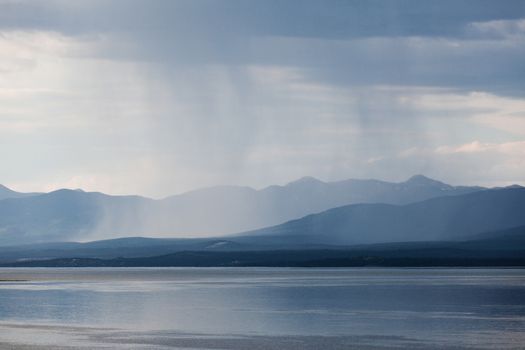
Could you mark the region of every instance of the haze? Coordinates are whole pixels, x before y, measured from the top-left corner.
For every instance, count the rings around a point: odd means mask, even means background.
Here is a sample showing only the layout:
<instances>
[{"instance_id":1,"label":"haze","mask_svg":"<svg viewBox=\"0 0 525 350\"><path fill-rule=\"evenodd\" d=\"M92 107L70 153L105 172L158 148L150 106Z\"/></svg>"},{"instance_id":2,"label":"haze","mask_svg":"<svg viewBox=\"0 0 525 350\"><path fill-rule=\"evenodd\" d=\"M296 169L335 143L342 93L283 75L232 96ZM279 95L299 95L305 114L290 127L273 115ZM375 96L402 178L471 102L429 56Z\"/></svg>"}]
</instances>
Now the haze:
<instances>
[{"instance_id":1,"label":"haze","mask_svg":"<svg viewBox=\"0 0 525 350\"><path fill-rule=\"evenodd\" d=\"M200 187L220 184L247 185L258 188L285 183L308 174L329 182L349 178L375 178L400 182L419 172L452 184L495 186L525 183L525 2L521 1L455 1L426 2L420 1L162 1L6 1L0 1L0 155L3 161L0 173L0 182L18 191L49 191L59 188L80 188L114 194L138 194L161 197Z\"/></svg>"}]
</instances>

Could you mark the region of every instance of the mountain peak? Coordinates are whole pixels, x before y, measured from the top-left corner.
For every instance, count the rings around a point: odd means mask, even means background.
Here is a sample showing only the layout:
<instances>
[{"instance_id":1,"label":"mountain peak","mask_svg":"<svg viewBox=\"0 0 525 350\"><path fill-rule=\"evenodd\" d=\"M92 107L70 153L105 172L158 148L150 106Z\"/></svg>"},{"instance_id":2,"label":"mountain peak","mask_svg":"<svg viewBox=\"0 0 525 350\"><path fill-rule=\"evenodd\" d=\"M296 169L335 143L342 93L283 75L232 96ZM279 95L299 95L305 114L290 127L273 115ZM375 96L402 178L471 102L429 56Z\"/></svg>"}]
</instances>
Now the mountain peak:
<instances>
[{"instance_id":1,"label":"mountain peak","mask_svg":"<svg viewBox=\"0 0 525 350\"><path fill-rule=\"evenodd\" d=\"M0 191L13 191L4 185L0 184Z\"/></svg>"},{"instance_id":2,"label":"mountain peak","mask_svg":"<svg viewBox=\"0 0 525 350\"><path fill-rule=\"evenodd\" d=\"M322 181L318 179L311 176L305 176L298 179L287 184L288 185L303 185L318 184L323 183Z\"/></svg>"},{"instance_id":3,"label":"mountain peak","mask_svg":"<svg viewBox=\"0 0 525 350\"><path fill-rule=\"evenodd\" d=\"M0 185L0 199L14 197L16 197L20 195L21 194L1 184Z\"/></svg>"},{"instance_id":4,"label":"mountain peak","mask_svg":"<svg viewBox=\"0 0 525 350\"><path fill-rule=\"evenodd\" d=\"M418 185L431 185L448 186L446 184L436 180L430 178L420 174L418 174L411 177L406 181L404 182L405 184Z\"/></svg>"},{"instance_id":5,"label":"mountain peak","mask_svg":"<svg viewBox=\"0 0 525 350\"><path fill-rule=\"evenodd\" d=\"M1 184L0 185L0 200L11 198L17 198L27 196L31 194L20 193L13 190Z\"/></svg>"}]
</instances>

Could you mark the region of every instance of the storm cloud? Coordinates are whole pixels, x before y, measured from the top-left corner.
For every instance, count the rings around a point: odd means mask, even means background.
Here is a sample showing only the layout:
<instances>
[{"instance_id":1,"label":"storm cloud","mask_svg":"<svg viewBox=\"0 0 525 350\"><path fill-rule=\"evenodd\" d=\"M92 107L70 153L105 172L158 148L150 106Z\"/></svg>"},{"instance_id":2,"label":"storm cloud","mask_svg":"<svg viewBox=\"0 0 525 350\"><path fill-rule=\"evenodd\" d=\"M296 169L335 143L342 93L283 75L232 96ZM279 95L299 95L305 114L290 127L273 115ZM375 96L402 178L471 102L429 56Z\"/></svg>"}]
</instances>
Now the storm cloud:
<instances>
[{"instance_id":1,"label":"storm cloud","mask_svg":"<svg viewBox=\"0 0 525 350\"><path fill-rule=\"evenodd\" d=\"M329 181L351 177L374 177L389 180L402 180L417 172L455 183L495 185L525 182L524 153L501 151L525 141L525 4L521 1L179 1L0 1L0 154L4 162L0 175L0 181L19 190L49 190L61 187L77 187L114 193L137 193L159 197L199 187L220 184L237 184L261 187L311 174ZM473 152L444 152L436 150L462 149L465 145L490 145Z\"/></svg>"}]
</instances>

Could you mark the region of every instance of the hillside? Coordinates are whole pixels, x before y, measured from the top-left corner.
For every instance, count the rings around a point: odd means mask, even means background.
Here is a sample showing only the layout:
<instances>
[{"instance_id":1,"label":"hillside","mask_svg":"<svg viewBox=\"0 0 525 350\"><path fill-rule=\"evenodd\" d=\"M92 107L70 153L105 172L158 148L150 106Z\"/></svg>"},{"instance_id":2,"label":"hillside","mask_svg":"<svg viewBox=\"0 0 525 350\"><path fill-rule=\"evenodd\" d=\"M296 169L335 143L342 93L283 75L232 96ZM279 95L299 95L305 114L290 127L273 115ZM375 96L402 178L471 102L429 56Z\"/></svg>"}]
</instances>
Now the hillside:
<instances>
[{"instance_id":1,"label":"hillside","mask_svg":"<svg viewBox=\"0 0 525 350\"><path fill-rule=\"evenodd\" d=\"M348 180L336 182L323 182L313 178L304 178L282 186L272 186L258 191L247 187L226 186L203 189L159 200L154 200L137 196L111 196L100 193L75 190L60 190L49 193L18 198L0 199L0 245L61 241L80 241L130 236L199 237L216 236L251 230L278 224L332 208L355 203L378 203L403 204L444 196L454 196L484 190L478 187L455 187L421 176L415 176L404 182L392 183L375 180Z\"/></svg>"}]
</instances>

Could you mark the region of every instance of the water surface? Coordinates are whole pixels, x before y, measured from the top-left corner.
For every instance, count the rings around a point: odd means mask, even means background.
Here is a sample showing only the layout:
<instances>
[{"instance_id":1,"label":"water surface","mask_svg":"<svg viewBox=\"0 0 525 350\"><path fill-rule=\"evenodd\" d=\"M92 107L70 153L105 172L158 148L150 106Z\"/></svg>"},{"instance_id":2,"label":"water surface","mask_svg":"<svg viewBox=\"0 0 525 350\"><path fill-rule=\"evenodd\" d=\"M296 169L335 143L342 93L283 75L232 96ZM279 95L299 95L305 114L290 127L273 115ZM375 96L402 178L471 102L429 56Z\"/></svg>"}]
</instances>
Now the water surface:
<instances>
[{"instance_id":1,"label":"water surface","mask_svg":"<svg viewBox=\"0 0 525 350\"><path fill-rule=\"evenodd\" d=\"M517 269L338 269L234 268L100 269L34 269L0 269L0 321L0 348L25 349L80 349L99 348L160 349L169 348L192 349L381 349L385 348L442 349L520 349L525 342L525 270Z\"/></svg>"}]
</instances>

